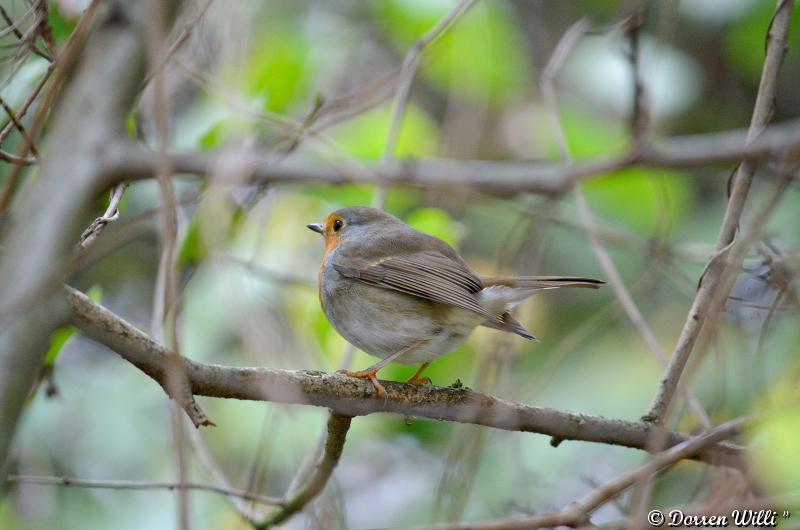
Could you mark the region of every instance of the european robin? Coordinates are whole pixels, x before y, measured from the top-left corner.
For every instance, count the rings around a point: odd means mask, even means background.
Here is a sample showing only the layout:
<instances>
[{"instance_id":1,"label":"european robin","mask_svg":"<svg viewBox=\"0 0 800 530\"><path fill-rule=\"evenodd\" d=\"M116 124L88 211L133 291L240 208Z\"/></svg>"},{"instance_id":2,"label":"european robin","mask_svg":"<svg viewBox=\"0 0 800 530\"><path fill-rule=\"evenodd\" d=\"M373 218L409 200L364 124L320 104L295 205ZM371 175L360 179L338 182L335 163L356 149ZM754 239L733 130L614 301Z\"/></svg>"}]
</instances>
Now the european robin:
<instances>
[{"instance_id":1,"label":"european robin","mask_svg":"<svg viewBox=\"0 0 800 530\"><path fill-rule=\"evenodd\" d=\"M536 340L508 311L538 290L566 287L599 287L604 281L587 278L547 276L503 277L478 276L455 250L441 239L416 230L392 215L371 207L357 206L338 210L330 214L323 223L308 224L308 228L324 236L325 250L319 273L319 297L324 312L335 329L349 342L361 350L383 360L360 372L341 371L349 376L371 380L379 395L385 395L385 390L377 378L378 371L389 363L422 364L408 382L418 384L431 382L421 375L432 360L452 351L462 344L476 327L484 326Z\"/></svg>"}]
</instances>

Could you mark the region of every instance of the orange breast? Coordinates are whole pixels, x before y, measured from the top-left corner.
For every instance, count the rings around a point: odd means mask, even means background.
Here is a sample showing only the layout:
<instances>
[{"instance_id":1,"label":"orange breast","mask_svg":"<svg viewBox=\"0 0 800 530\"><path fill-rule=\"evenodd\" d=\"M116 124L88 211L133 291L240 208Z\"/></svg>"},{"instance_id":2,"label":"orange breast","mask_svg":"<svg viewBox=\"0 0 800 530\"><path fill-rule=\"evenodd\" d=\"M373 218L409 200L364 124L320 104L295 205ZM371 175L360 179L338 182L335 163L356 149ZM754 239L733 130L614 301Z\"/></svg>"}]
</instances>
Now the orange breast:
<instances>
[{"instance_id":1,"label":"orange breast","mask_svg":"<svg viewBox=\"0 0 800 530\"><path fill-rule=\"evenodd\" d=\"M323 299L322 292L323 294L323 280L327 262L330 254L337 248L341 241L340 235L336 233L329 233L326 230L325 241L325 247L322 262L318 274L318 296L322 309L327 313Z\"/></svg>"}]
</instances>

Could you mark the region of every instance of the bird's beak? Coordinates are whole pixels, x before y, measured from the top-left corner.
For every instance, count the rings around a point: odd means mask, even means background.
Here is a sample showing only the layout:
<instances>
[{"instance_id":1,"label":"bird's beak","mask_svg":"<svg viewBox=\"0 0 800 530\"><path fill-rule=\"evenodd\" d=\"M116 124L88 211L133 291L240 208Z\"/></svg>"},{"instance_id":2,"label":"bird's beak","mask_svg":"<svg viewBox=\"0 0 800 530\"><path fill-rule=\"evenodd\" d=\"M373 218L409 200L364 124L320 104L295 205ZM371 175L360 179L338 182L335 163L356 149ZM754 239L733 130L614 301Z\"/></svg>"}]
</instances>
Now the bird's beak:
<instances>
[{"instance_id":1,"label":"bird's beak","mask_svg":"<svg viewBox=\"0 0 800 530\"><path fill-rule=\"evenodd\" d=\"M323 225L320 223L311 223L313 224L308 224L307 227L311 230L320 234L323 234L324 230Z\"/></svg>"}]
</instances>

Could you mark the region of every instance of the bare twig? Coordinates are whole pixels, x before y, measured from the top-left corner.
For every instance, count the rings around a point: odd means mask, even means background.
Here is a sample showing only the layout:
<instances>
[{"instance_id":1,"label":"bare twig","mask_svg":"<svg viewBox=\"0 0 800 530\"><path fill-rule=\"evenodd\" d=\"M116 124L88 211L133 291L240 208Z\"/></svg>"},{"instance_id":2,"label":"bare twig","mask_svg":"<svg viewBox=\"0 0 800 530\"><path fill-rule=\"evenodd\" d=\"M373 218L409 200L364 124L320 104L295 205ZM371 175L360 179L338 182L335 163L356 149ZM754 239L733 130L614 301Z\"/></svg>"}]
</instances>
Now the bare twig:
<instances>
[{"instance_id":1,"label":"bare twig","mask_svg":"<svg viewBox=\"0 0 800 530\"><path fill-rule=\"evenodd\" d=\"M715 311L711 301L722 284L721 280L727 267L739 265L728 261L728 251L735 238L739 226L739 222L755 171L755 163L746 159L739 166L733 176L727 208L723 218L714 251L709 261L675 349L646 417L650 421L657 423L663 422L672 402L675 391L704 325L715 323L719 307ZM747 135L747 143L753 142L763 135L772 112L779 70L785 54L794 0L779 0L768 34L766 55L750 128Z\"/></svg>"},{"instance_id":2,"label":"bare twig","mask_svg":"<svg viewBox=\"0 0 800 530\"><path fill-rule=\"evenodd\" d=\"M257 525L257 529L266 529L281 523L287 520L300 510L323 490L338 463L342 453L352 418L332 412L329 417L327 428L328 432L324 452L311 475L306 482L291 498L284 501L282 508L269 516L264 522Z\"/></svg>"},{"instance_id":3,"label":"bare twig","mask_svg":"<svg viewBox=\"0 0 800 530\"><path fill-rule=\"evenodd\" d=\"M206 0L197 10L190 20L185 23L178 36L154 68L152 68L148 75L142 83L143 86L147 85L155 76L161 73L171 59L184 43L188 40L195 28L200 22L205 15L214 0Z\"/></svg>"},{"instance_id":4,"label":"bare twig","mask_svg":"<svg viewBox=\"0 0 800 530\"><path fill-rule=\"evenodd\" d=\"M122 480L99 480L68 477L17 475L10 475L7 480L14 483L48 485L102 489L129 490L154 490L158 489L175 490L181 489L207 491L222 494L229 497L235 497L262 504L271 505L281 505L283 500L257 494L239 489L222 487L207 484L188 482L183 483Z\"/></svg>"},{"instance_id":5,"label":"bare twig","mask_svg":"<svg viewBox=\"0 0 800 530\"><path fill-rule=\"evenodd\" d=\"M389 395L382 399L375 395L369 383L336 374L308 371L296 371L259 368L237 368L203 364L181 357L193 394L206 396L300 404L326 407L341 415L356 416L384 412L482 425L507 430L539 433L565 440L582 440L645 449L651 435L662 428L653 424L604 418L512 403L464 388L445 388L384 382ZM168 392L166 373L171 352L153 341L134 327L76 290L67 287L67 297L72 313L71 322L89 337L107 346L158 382ZM712 463L739 467L745 450L741 447L728 444L717 444L701 452L697 458ZM666 430L665 437L670 446L686 441L688 436Z\"/></svg>"},{"instance_id":6,"label":"bare twig","mask_svg":"<svg viewBox=\"0 0 800 530\"><path fill-rule=\"evenodd\" d=\"M397 141L406 109L408 105L411 88L421 56L426 47L438 38L464 13L470 9L476 0L462 0L429 31L416 41L405 56L399 76L392 107L392 115L387 140L381 162L386 163L394 157ZM381 209L385 206L387 187L382 181L378 186L373 201L373 205Z\"/></svg>"},{"instance_id":7,"label":"bare twig","mask_svg":"<svg viewBox=\"0 0 800 530\"><path fill-rule=\"evenodd\" d=\"M171 175L171 161L167 151L169 143L169 108L167 99L165 75L161 67L167 59L166 44L167 24L171 18L168 12L171 8L168 4L154 3L157 7L152 10L150 22L147 26L147 38L148 65L155 73L153 77L153 111L156 134L156 156L157 170L156 175L163 207L161 236L162 246L154 304L153 318L161 320L154 329L163 329L165 341L173 352L167 382L170 389L170 395L185 396L183 391L188 385L180 360L181 350L179 346L177 324L179 307L176 262L178 230L177 205ZM184 440L184 424L179 407L185 405L176 401L172 408L173 455L180 485L188 481L187 458ZM182 488L178 490L177 509L179 527L183 530L190 530L189 490Z\"/></svg>"},{"instance_id":8,"label":"bare twig","mask_svg":"<svg viewBox=\"0 0 800 530\"><path fill-rule=\"evenodd\" d=\"M121 183L114 187L110 193L109 204L104 213L93 221L84 231L81 235L79 243L80 247L84 249L91 245L109 223L116 221L119 217L119 206L125 191L128 187L128 183Z\"/></svg>"},{"instance_id":9,"label":"bare twig","mask_svg":"<svg viewBox=\"0 0 800 530\"><path fill-rule=\"evenodd\" d=\"M597 223L579 184L575 185L574 192L579 214L592 248L622 308L657 360L666 366L667 358L658 340L630 294L609 254L597 236ZM587 19L582 19L571 26L565 33L556 48L542 75L541 88L562 159L567 164L571 162L568 143L559 116L553 83L556 75L570 51L589 27ZM681 391L700 422L706 427L710 427L711 423L703 408L685 387L681 387ZM634 42L634 78L639 80L638 49L638 15L633 16L637 19L631 22ZM641 109L634 111L634 135L638 144L643 142L644 129L639 130L635 127L644 127L643 117L636 115L645 112ZM644 94L637 94L635 98L637 102L644 98ZM637 91L643 91L643 87L637 87ZM640 103L635 103L634 107L638 107Z\"/></svg>"},{"instance_id":10,"label":"bare twig","mask_svg":"<svg viewBox=\"0 0 800 530\"><path fill-rule=\"evenodd\" d=\"M631 119L631 128L634 145L646 145L646 137L649 124L649 115L644 84L642 76L641 28L644 18L643 5L636 5L630 19L628 27L628 35L630 46L630 57L633 89L633 97Z\"/></svg>"},{"instance_id":11,"label":"bare twig","mask_svg":"<svg viewBox=\"0 0 800 530\"><path fill-rule=\"evenodd\" d=\"M0 104L10 119L10 124L17 129L26 141L30 143L30 152L36 157L40 156L38 152L35 148L34 143L32 138L28 137L28 133L23 125L19 120L14 111L2 97L0 97Z\"/></svg>"},{"instance_id":12,"label":"bare twig","mask_svg":"<svg viewBox=\"0 0 800 530\"><path fill-rule=\"evenodd\" d=\"M641 466L624 474L592 491L580 500L570 504L562 510L554 513L536 515L525 518L509 519L461 524L445 524L414 528L417 530L525 530L561 526L579 528L590 524L588 517L594 511L642 479L670 466L704 449L738 434L745 425L746 419L739 418L721 425L699 436L690 438L658 454Z\"/></svg>"}]
</instances>

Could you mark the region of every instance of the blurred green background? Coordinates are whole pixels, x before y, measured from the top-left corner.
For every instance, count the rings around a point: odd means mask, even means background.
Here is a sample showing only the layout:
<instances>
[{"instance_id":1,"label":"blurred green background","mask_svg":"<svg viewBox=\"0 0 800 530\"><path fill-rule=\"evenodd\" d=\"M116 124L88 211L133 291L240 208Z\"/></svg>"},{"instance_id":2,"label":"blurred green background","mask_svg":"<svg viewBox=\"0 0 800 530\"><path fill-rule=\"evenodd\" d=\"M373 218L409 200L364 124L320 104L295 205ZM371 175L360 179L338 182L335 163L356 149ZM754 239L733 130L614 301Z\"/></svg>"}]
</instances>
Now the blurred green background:
<instances>
[{"instance_id":1,"label":"blurred green background","mask_svg":"<svg viewBox=\"0 0 800 530\"><path fill-rule=\"evenodd\" d=\"M259 154L277 162L329 164L354 172L379 162L386 148L395 76L408 48L456 5L451 0L260 1L214 2L171 62L167 74L173 148ZM539 86L541 72L566 28L586 16L596 30L578 42L554 82L571 154L580 160L624 152L628 144L632 89L621 1L481 1L424 53L394 154L399 159L559 160ZM199 361L231 365L334 371L350 358L348 344L331 328L319 306L315 283L323 242L304 226L343 206L372 203L376 191L370 186L282 185L258 190L246 185L247 171L234 158L206 181L187 176L175 180L180 200L181 353ZM639 451L574 442L551 448L547 437L387 415L356 418L333 482L307 513L285 524L286 528L367 528L506 516L558 509L647 457ZM542 340L537 344L482 328L461 349L434 363L427 373L438 386L460 382L513 401L636 421L646 411L663 371L607 287L598 291L543 292L521 306L518 319ZM748 435L756 445L757 476L765 491L786 491L800 486L800 465L795 455L800 429L797 298L777 282L776 264L797 256L800 194L793 184L767 226L768 241L753 248L718 331L694 359L691 388L715 422L758 411L768 418ZM17 441L14 473L133 480L173 480L175 475L168 399L156 384L115 355L77 335L54 336L52 397L41 389L29 402ZM673 349L723 215L730 166L689 171L630 169L592 179L585 188L602 240L666 352ZM764 38L775 3L755 0L649 1L642 33L643 74L654 137L711 132L748 126L764 54ZM570 195L558 200L529 195L509 198L392 188L385 208L414 226L451 242L480 272L602 276ZM218 425L200 433L234 486L281 496L324 430L324 409L204 399L200 403ZM152 309L160 249L159 193L155 180L133 183L123 199L120 221L108 227L72 284L95 293L114 312L157 336ZM175 528L175 494L163 491L114 491L14 484L0 507L0 529ZM655 483L651 505L666 506L705 499L719 485L720 475L699 464L682 463ZM19 62L4 56L0 96L14 107L22 102L48 65L38 56ZM787 120L800 113L797 14L779 86L774 121ZM248 528L220 495L196 491L191 495L195 529ZM55 39L63 45L79 20L80 2L49 2ZM153 146L153 118L146 89L128 129ZM769 170L759 171L749 204L757 208L772 189ZM690 433L698 423L681 405L670 426ZM381 373L385 379L408 378L414 368L393 365ZM594 522L620 518L626 502L599 511ZM192 459L192 480L210 481L206 470ZM375 360L358 351L350 366L361 369ZM3 0L12 15L23 13L27 2ZM4 147L12 152L21 140L12 136ZM203 2L189 2L188 20ZM0 183L11 168L2 165Z\"/></svg>"}]
</instances>

